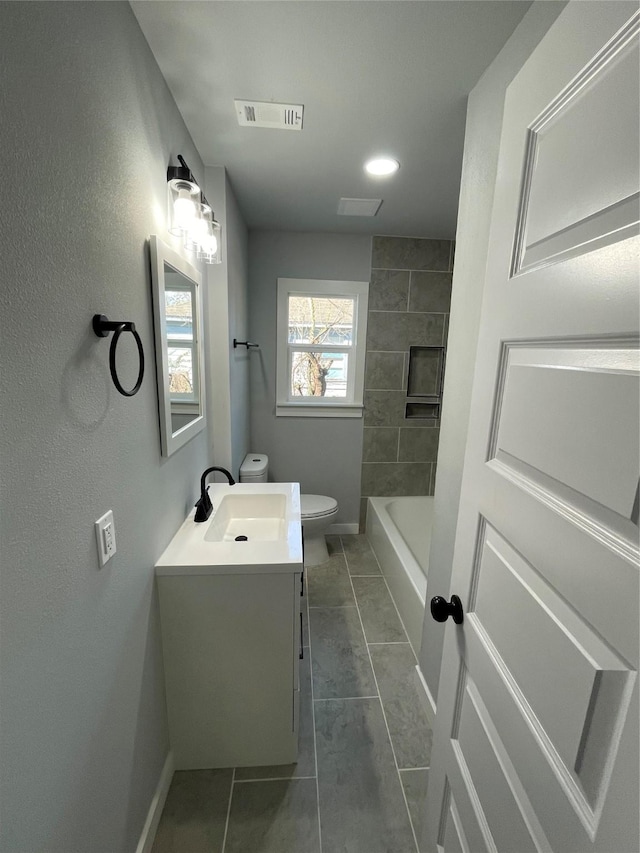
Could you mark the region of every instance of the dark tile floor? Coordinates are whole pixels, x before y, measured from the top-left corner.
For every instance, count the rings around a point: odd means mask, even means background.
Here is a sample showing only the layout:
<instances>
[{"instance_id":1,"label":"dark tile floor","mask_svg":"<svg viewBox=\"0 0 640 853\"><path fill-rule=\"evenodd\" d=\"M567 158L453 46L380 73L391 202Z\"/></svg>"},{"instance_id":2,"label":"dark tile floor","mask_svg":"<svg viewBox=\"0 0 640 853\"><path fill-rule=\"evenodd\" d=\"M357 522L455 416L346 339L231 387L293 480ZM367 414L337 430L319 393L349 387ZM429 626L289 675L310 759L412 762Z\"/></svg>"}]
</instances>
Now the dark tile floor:
<instances>
[{"instance_id":1,"label":"dark tile floor","mask_svg":"<svg viewBox=\"0 0 640 853\"><path fill-rule=\"evenodd\" d=\"M419 697L414 655L377 562L365 536L328 536L331 559L326 564L306 570L307 590L303 605L305 657L301 664L300 742L298 764L285 766L175 772L151 853L416 853L425 804L432 734Z\"/></svg>"}]
</instances>

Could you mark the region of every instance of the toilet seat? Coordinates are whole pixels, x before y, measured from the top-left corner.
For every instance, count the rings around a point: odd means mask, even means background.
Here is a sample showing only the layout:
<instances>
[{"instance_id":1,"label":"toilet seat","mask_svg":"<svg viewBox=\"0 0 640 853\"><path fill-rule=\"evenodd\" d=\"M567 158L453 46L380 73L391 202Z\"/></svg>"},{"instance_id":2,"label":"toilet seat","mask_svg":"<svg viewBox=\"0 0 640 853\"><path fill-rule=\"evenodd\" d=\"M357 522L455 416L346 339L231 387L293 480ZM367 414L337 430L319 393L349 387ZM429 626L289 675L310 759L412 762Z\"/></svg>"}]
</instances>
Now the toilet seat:
<instances>
[{"instance_id":1,"label":"toilet seat","mask_svg":"<svg viewBox=\"0 0 640 853\"><path fill-rule=\"evenodd\" d=\"M337 501L333 498L325 496L308 494L301 494L301 516L303 520L306 519L319 518L330 515L336 511L337 507Z\"/></svg>"}]
</instances>

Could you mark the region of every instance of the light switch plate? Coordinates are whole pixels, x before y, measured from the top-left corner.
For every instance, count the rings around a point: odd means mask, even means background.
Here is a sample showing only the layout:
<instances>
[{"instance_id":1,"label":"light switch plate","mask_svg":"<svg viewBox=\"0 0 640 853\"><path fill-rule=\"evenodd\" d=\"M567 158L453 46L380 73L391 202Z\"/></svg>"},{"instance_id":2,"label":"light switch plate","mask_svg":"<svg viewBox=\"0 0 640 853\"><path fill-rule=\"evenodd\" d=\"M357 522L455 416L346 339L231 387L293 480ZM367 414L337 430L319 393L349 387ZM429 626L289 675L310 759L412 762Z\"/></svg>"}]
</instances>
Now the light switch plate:
<instances>
[{"instance_id":1,"label":"light switch plate","mask_svg":"<svg viewBox=\"0 0 640 853\"><path fill-rule=\"evenodd\" d=\"M99 519L95 523L95 528L98 554L101 568L116 552L115 524L112 511L108 511Z\"/></svg>"}]
</instances>

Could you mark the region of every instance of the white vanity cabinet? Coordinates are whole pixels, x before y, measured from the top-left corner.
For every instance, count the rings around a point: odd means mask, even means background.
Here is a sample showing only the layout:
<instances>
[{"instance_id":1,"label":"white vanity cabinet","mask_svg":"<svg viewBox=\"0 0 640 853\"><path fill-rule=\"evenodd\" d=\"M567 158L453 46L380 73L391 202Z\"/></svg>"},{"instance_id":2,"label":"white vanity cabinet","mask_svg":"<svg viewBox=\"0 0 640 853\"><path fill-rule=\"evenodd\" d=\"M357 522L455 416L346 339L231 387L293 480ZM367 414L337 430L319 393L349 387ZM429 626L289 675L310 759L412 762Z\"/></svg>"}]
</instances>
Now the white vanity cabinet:
<instances>
[{"instance_id":1,"label":"white vanity cabinet","mask_svg":"<svg viewBox=\"0 0 640 853\"><path fill-rule=\"evenodd\" d=\"M156 565L170 738L176 770L287 764L297 761L298 743L299 663L301 651L301 597L302 549L298 484L214 484L209 490L214 512L208 522L194 523L192 511ZM248 532L244 542L236 538L237 530Z\"/></svg>"},{"instance_id":2,"label":"white vanity cabinet","mask_svg":"<svg viewBox=\"0 0 640 853\"><path fill-rule=\"evenodd\" d=\"M223 575L162 575L158 579L170 740L177 769L193 769L284 764L297 760L300 634L300 604L301 574L293 573L229 574Z\"/></svg>"}]
</instances>

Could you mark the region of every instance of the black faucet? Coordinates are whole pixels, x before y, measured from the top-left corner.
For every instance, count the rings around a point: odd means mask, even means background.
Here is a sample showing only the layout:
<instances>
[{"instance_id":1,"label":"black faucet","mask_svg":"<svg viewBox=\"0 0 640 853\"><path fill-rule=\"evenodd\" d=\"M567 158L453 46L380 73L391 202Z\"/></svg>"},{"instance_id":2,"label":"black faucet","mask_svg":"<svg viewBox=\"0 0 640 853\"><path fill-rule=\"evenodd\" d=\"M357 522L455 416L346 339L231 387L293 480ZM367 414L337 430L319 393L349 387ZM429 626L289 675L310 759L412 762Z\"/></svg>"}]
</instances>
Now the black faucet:
<instances>
[{"instance_id":1,"label":"black faucet","mask_svg":"<svg viewBox=\"0 0 640 853\"><path fill-rule=\"evenodd\" d=\"M209 474L215 471L223 473L227 478L230 486L235 485L235 481L232 476L225 468L214 466L205 470L201 478L201 498L195 503L196 511L194 519L195 522L203 522L210 517L213 508L206 487L206 479Z\"/></svg>"}]
</instances>

